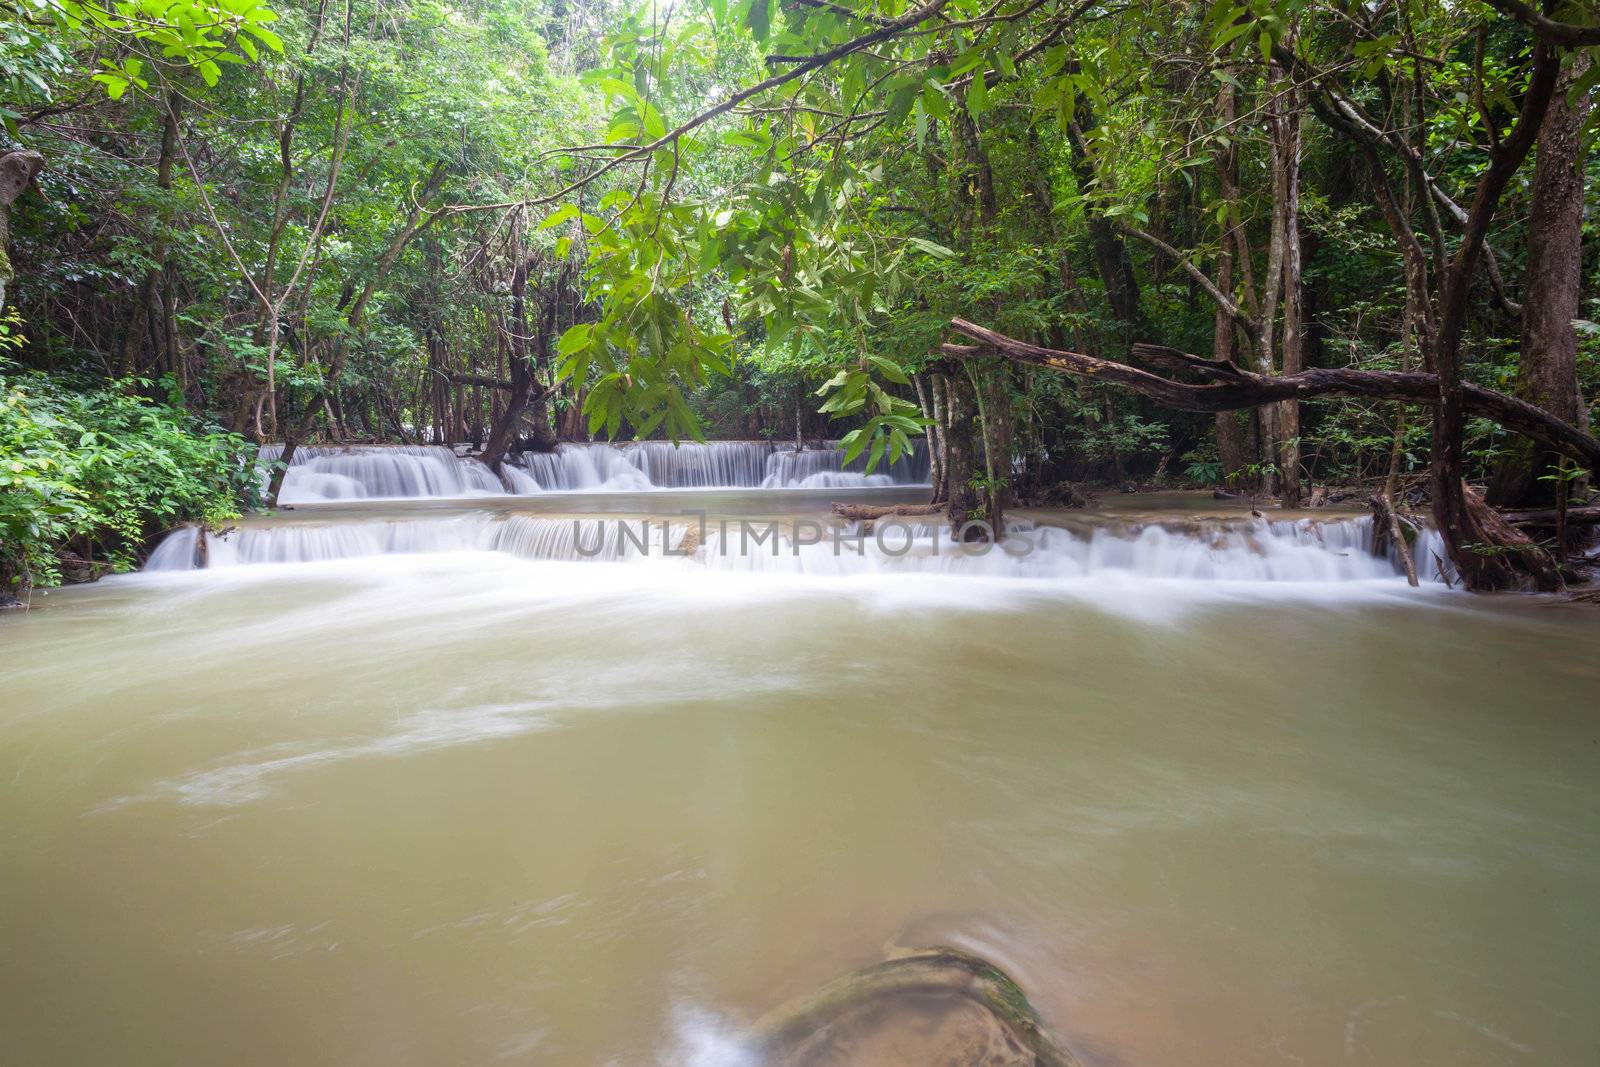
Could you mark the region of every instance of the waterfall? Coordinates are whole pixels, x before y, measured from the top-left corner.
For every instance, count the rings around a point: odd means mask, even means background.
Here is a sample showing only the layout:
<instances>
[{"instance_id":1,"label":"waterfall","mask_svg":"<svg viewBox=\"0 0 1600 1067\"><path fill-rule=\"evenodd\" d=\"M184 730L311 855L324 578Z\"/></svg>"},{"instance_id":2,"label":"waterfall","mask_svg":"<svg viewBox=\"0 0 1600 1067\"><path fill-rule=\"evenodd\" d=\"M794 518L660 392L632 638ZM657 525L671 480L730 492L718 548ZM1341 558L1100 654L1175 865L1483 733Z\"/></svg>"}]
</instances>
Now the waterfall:
<instances>
[{"instance_id":1,"label":"waterfall","mask_svg":"<svg viewBox=\"0 0 1600 1067\"><path fill-rule=\"evenodd\" d=\"M618 444L563 444L553 453L523 453L516 459L517 471L508 481L514 492L591 490L596 491L632 491L685 488L853 488L928 483L929 463L924 442L916 442L913 450L892 464L885 460L871 476L865 473L866 456L860 456L847 465L836 442L828 442L828 447L798 451L766 441L721 441L675 444L661 440Z\"/></svg>"},{"instance_id":2,"label":"waterfall","mask_svg":"<svg viewBox=\"0 0 1600 1067\"><path fill-rule=\"evenodd\" d=\"M623 450L606 443L573 444L567 443L559 446L557 451L548 453L529 452L520 454L516 461L532 481L532 491L645 491L655 488L647 473Z\"/></svg>"},{"instance_id":3,"label":"waterfall","mask_svg":"<svg viewBox=\"0 0 1600 1067\"><path fill-rule=\"evenodd\" d=\"M837 449L775 452L770 456L761 485L766 488L841 488L859 486L880 486L898 484L925 484L929 478L929 465L924 443L918 441L918 446L892 464L885 458L871 475L865 474L865 456L861 456L847 466L843 462L843 452Z\"/></svg>"},{"instance_id":4,"label":"waterfall","mask_svg":"<svg viewBox=\"0 0 1600 1067\"><path fill-rule=\"evenodd\" d=\"M880 520L872 533L863 533L861 524L709 522L703 531L681 521L553 518L481 512L455 515L242 525L223 534L206 534L204 563L196 556L200 538L192 526L173 531L154 551L145 570L172 571L277 563L303 563L405 553L479 551L547 561L663 561L675 566L712 570L833 576L910 573L1065 580L1107 575L1190 581L1281 582L1342 582L1397 578L1397 562L1371 555L1371 518L1172 522L1118 522L1070 528L1019 522L1010 525L1005 543L988 546L962 546L953 541L941 522L930 520ZM1442 540L1427 530L1416 544L1419 577L1428 582L1440 581L1436 558L1443 559ZM688 532L698 547L685 556L667 554Z\"/></svg>"},{"instance_id":5,"label":"waterfall","mask_svg":"<svg viewBox=\"0 0 1600 1067\"><path fill-rule=\"evenodd\" d=\"M894 463L885 462L871 475L866 474L864 455L846 465L836 444L798 452L766 441L648 442L561 444L554 453L524 452L505 464L500 478L477 461L440 446L314 446L297 448L286 473L279 502L297 504L362 499L437 497L576 491L640 492L661 489L700 488L835 489L928 483L929 464L924 441ZM281 456L282 445L266 445L260 450L259 471L264 488L270 464Z\"/></svg>"},{"instance_id":6,"label":"waterfall","mask_svg":"<svg viewBox=\"0 0 1600 1067\"><path fill-rule=\"evenodd\" d=\"M1010 524L1006 541L997 545L959 545L939 522L881 520L875 534L837 546L830 530L804 538L783 536L754 548L741 530L709 536L702 552L708 566L730 570L842 576L858 573L918 573L1042 579L1073 579L1105 575L1195 581L1284 582L1333 582L1392 579L1399 573L1395 560L1375 557L1370 552L1372 520L1366 517L1332 521L1316 520L1172 523L1116 523L1079 530L1021 522Z\"/></svg>"},{"instance_id":7,"label":"waterfall","mask_svg":"<svg viewBox=\"0 0 1600 1067\"><path fill-rule=\"evenodd\" d=\"M372 498L449 497L504 493L501 481L484 465L457 456L450 449L438 446L298 447L290 462L279 497L280 503L290 504ZM282 455L282 445L265 445L257 460L262 472Z\"/></svg>"},{"instance_id":8,"label":"waterfall","mask_svg":"<svg viewBox=\"0 0 1600 1067\"><path fill-rule=\"evenodd\" d=\"M333 523L285 523L242 526L220 534L206 534L205 566L216 568L255 564L323 562L381 555L471 551L500 552L531 560L558 561L619 561L636 557L667 557L665 549L679 544L685 530L666 526L659 520L559 519L485 513L453 516L363 520ZM151 555L145 571L178 571L199 569L197 529L186 526L169 534Z\"/></svg>"}]
</instances>

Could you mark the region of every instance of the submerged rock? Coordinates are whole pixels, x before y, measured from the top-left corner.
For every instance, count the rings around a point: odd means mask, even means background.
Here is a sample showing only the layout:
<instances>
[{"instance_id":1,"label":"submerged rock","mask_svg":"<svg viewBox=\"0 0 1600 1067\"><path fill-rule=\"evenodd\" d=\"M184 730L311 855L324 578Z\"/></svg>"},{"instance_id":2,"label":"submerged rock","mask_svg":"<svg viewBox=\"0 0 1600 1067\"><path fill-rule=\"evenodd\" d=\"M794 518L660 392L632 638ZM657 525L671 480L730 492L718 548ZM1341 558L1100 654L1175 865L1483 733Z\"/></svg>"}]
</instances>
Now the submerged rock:
<instances>
[{"instance_id":1,"label":"submerged rock","mask_svg":"<svg viewBox=\"0 0 1600 1067\"><path fill-rule=\"evenodd\" d=\"M932 947L856 971L769 1015L757 1027L757 1046L764 1065L774 1067L1078 1067L1078 1061L1048 1032L1018 986L1002 971L982 959L954 949Z\"/></svg>"}]
</instances>

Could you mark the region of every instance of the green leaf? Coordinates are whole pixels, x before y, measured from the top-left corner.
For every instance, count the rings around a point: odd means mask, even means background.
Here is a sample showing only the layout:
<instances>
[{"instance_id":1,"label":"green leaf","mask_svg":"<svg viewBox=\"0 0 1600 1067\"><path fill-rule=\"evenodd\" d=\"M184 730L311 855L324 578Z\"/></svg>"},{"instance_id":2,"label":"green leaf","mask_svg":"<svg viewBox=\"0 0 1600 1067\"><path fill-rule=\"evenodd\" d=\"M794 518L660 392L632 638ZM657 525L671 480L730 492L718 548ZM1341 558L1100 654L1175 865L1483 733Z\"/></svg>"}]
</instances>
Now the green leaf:
<instances>
[{"instance_id":1,"label":"green leaf","mask_svg":"<svg viewBox=\"0 0 1600 1067\"><path fill-rule=\"evenodd\" d=\"M765 43L769 37L771 24L771 6L772 0L750 0L745 16L745 23L759 42Z\"/></svg>"},{"instance_id":2,"label":"green leaf","mask_svg":"<svg viewBox=\"0 0 1600 1067\"><path fill-rule=\"evenodd\" d=\"M952 259L957 254L950 248L922 238L914 237L907 237L908 243L928 254L943 259Z\"/></svg>"},{"instance_id":3,"label":"green leaf","mask_svg":"<svg viewBox=\"0 0 1600 1067\"><path fill-rule=\"evenodd\" d=\"M257 25L246 25L245 30L253 35L275 52L283 52L283 43L281 38L273 32Z\"/></svg>"},{"instance_id":4,"label":"green leaf","mask_svg":"<svg viewBox=\"0 0 1600 1067\"><path fill-rule=\"evenodd\" d=\"M576 324L563 333L557 344L557 355L563 357L569 356L588 347L592 340L592 333L595 328L594 324Z\"/></svg>"},{"instance_id":5,"label":"green leaf","mask_svg":"<svg viewBox=\"0 0 1600 1067\"><path fill-rule=\"evenodd\" d=\"M879 435L873 438L871 450L865 469L866 473L871 474L882 459L885 450L886 442L883 436Z\"/></svg>"},{"instance_id":6,"label":"green leaf","mask_svg":"<svg viewBox=\"0 0 1600 1067\"><path fill-rule=\"evenodd\" d=\"M968 90L966 102L969 113L974 120L978 119L988 107L987 81L985 73L980 70L974 74Z\"/></svg>"},{"instance_id":7,"label":"green leaf","mask_svg":"<svg viewBox=\"0 0 1600 1067\"><path fill-rule=\"evenodd\" d=\"M885 378L897 384L910 385L910 380L898 365L882 356L870 355L868 358L872 364L878 368Z\"/></svg>"},{"instance_id":8,"label":"green leaf","mask_svg":"<svg viewBox=\"0 0 1600 1067\"><path fill-rule=\"evenodd\" d=\"M550 214L541 222L538 228L542 230L548 229L578 217L581 213L579 208L573 204L565 204Z\"/></svg>"}]
</instances>

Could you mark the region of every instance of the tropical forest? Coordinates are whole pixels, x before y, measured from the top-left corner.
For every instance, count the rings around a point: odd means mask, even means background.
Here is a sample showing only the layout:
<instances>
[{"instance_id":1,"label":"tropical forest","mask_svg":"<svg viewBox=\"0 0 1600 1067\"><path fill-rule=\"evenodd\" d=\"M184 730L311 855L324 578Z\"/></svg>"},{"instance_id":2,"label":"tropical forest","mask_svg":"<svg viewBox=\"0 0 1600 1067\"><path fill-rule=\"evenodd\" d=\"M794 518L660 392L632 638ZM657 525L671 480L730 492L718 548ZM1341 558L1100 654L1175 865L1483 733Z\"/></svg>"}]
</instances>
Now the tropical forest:
<instances>
[{"instance_id":1,"label":"tropical forest","mask_svg":"<svg viewBox=\"0 0 1600 1067\"><path fill-rule=\"evenodd\" d=\"M6 0L0 7L0 926L0 1035L18 1064L629 1064L695 1067L1076 1067L1595 1064L1600 990L1600 592L1600 3L1576 0Z\"/></svg>"}]
</instances>

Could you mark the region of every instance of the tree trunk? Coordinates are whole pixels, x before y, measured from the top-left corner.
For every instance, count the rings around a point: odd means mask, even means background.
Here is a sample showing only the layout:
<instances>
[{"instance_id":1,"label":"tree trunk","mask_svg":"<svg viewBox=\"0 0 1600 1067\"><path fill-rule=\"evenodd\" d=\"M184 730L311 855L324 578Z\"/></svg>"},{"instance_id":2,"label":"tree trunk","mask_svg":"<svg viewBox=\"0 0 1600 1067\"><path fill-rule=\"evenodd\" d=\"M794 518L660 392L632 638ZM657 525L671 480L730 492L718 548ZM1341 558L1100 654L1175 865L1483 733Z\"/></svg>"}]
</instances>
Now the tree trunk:
<instances>
[{"instance_id":1,"label":"tree trunk","mask_svg":"<svg viewBox=\"0 0 1600 1067\"><path fill-rule=\"evenodd\" d=\"M1282 265L1283 334L1281 363L1283 375L1294 375L1305 369L1305 333L1299 217L1299 190L1302 106L1297 92L1291 88L1283 93L1274 115L1274 154L1278 171L1276 195L1281 196L1284 234ZM1299 428L1300 409L1298 401L1288 400L1277 406L1274 416L1278 450L1276 460L1279 470L1279 490L1283 507L1297 507L1301 498Z\"/></svg>"},{"instance_id":2,"label":"tree trunk","mask_svg":"<svg viewBox=\"0 0 1600 1067\"><path fill-rule=\"evenodd\" d=\"M1216 413L1215 421L1219 460L1224 479L1232 483L1245 468L1255 462L1254 420L1251 412L1226 411ZM1214 313L1213 346L1212 359L1231 363L1235 360L1235 326L1232 316L1219 306ZM1225 239L1217 258L1217 285L1225 294L1232 291L1232 253Z\"/></svg>"},{"instance_id":3,"label":"tree trunk","mask_svg":"<svg viewBox=\"0 0 1600 1067\"><path fill-rule=\"evenodd\" d=\"M945 343L940 348L946 355L959 358L983 357L995 352L1013 360L1135 391L1167 407L1188 411L1213 412L1256 407L1292 398L1302 400L1325 396L1352 396L1417 403L1435 403L1440 389L1440 378L1432 373L1365 371L1336 368L1311 368L1294 376L1263 376L1164 346L1136 345L1135 354L1143 361L1204 379L1204 385L1170 379L1133 366L1068 351L1050 349L1008 337L962 319L951 319L952 329L978 342L977 347ZM1479 386L1460 383L1463 408L1572 456L1592 472L1600 472L1600 441L1529 403Z\"/></svg>"},{"instance_id":4,"label":"tree trunk","mask_svg":"<svg viewBox=\"0 0 1600 1067\"><path fill-rule=\"evenodd\" d=\"M1008 368L1002 366L977 369L973 382L981 423L986 489L983 495L985 510L984 518L998 539L1003 533L1005 509L1009 482L1012 429L1010 422L1009 397L1001 383L1001 376Z\"/></svg>"},{"instance_id":5,"label":"tree trunk","mask_svg":"<svg viewBox=\"0 0 1600 1067\"><path fill-rule=\"evenodd\" d=\"M1216 269L1216 287L1231 298L1234 293L1234 251L1238 189L1236 144L1231 140L1217 155L1219 192L1226 205ZM1232 483L1238 479L1243 471L1258 460L1254 412L1217 412L1215 420L1219 460L1225 481ZM1236 328L1233 317L1219 304L1214 313L1213 338L1213 358L1227 362L1236 360ZM1218 125L1228 129L1235 118L1234 88L1230 82L1224 81L1218 90Z\"/></svg>"},{"instance_id":6,"label":"tree trunk","mask_svg":"<svg viewBox=\"0 0 1600 1067\"><path fill-rule=\"evenodd\" d=\"M11 206L31 184L44 165L44 158L38 151L13 151L0 157L0 311L4 310L7 290L15 275L9 256L9 226Z\"/></svg>"},{"instance_id":7,"label":"tree trunk","mask_svg":"<svg viewBox=\"0 0 1600 1067\"><path fill-rule=\"evenodd\" d=\"M1523 587L1530 576L1539 589L1556 588L1548 580L1552 571L1533 561L1541 550L1505 543L1480 521L1481 512L1471 504L1463 479L1466 390L1462 378L1461 349L1471 283L1482 256L1485 236L1503 192L1531 148L1552 98L1560 61L1544 43L1535 44L1533 72L1515 128L1493 150L1489 166L1478 183L1459 247L1442 281L1433 363L1439 391L1433 429L1430 471L1433 516L1450 553L1451 561L1467 589L1484 590Z\"/></svg>"},{"instance_id":8,"label":"tree trunk","mask_svg":"<svg viewBox=\"0 0 1600 1067\"><path fill-rule=\"evenodd\" d=\"M932 468L933 474L931 501L937 503L948 501L950 479L949 432L949 384L946 374L936 371L931 376L931 386L937 467Z\"/></svg>"},{"instance_id":9,"label":"tree trunk","mask_svg":"<svg viewBox=\"0 0 1600 1067\"><path fill-rule=\"evenodd\" d=\"M1586 413L1576 378L1577 335L1572 321L1580 316L1584 190L1582 134L1590 106L1590 93L1569 100L1571 86L1589 68L1588 54L1573 51L1541 127L1533 179L1521 351L1515 394L1573 425L1582 426ZM1548 478L1557 470L1558 456L1526 440L1515 442L1498 465L1489 490L1488 501L1500 507L1550 507L1557 501L1557 482Z\"/></svg>"},{"instance_id":10,"label":"tree trunk","mask_svg":"<svg viewBox=\"0 0 1600 1067\"><path fill-rule=\"evenodd\" d=\"M934 375L914 374L912 378L922 415L928 422L924 429L926 445L928 449L931 492L930 503L937 503L942 499L941 494L943 458L939 443L938 422L932 397L929 380Z\"/></svg>"},{"instance_id":11,"label":"tree trunk","mask_svg":"<svg viewBox=\"0 0 1600 1067\"><path fill-rule=\"evenodd\" d=\"M1113 314L1124 327L1124 341L1128 343L1144 338L1145 331L1140 308L1138 287L1126 246L1112 224L1097 211L1085 210L1085 219L1097 267ZM1081 194L1088 191L1096 185L1096 173L1082 130L1092 125L1092 118L1087 110L1087 105L1080 96L1077 119L1067 127L1071 166Z\"/></svg>"},{"instance_id":12,"label":"tree trunk","mask_svg":"<svg viewBox=\"0 0 1600 1067\"><path fill-rule=\"evenodd\" d=\"M514 263L510 285L511 293L510 353L509 362L511 391L479 459L498 475L504 456L516 438L517 430L534 390L535 385L527 351L529 336L525 297L528 277L528 258L523 247L520 211L512 216L510 241Z\"/></svg>"},{"instance_id":13,"label":"tree trunk","mask_svg":"<svg viewBox=\"0 0 1600 1067\"><path fill-rule=\"evenodd\" d=\"M967 524L981 519L983 502L973 484L975 471L975 406L970 383L964 368L956 367L946 377L946 398L949 414L947 437L947 517L952 535L962 540L977 541L985 539L981 528L968 528Z\"/></svg>"}]
</instances>

